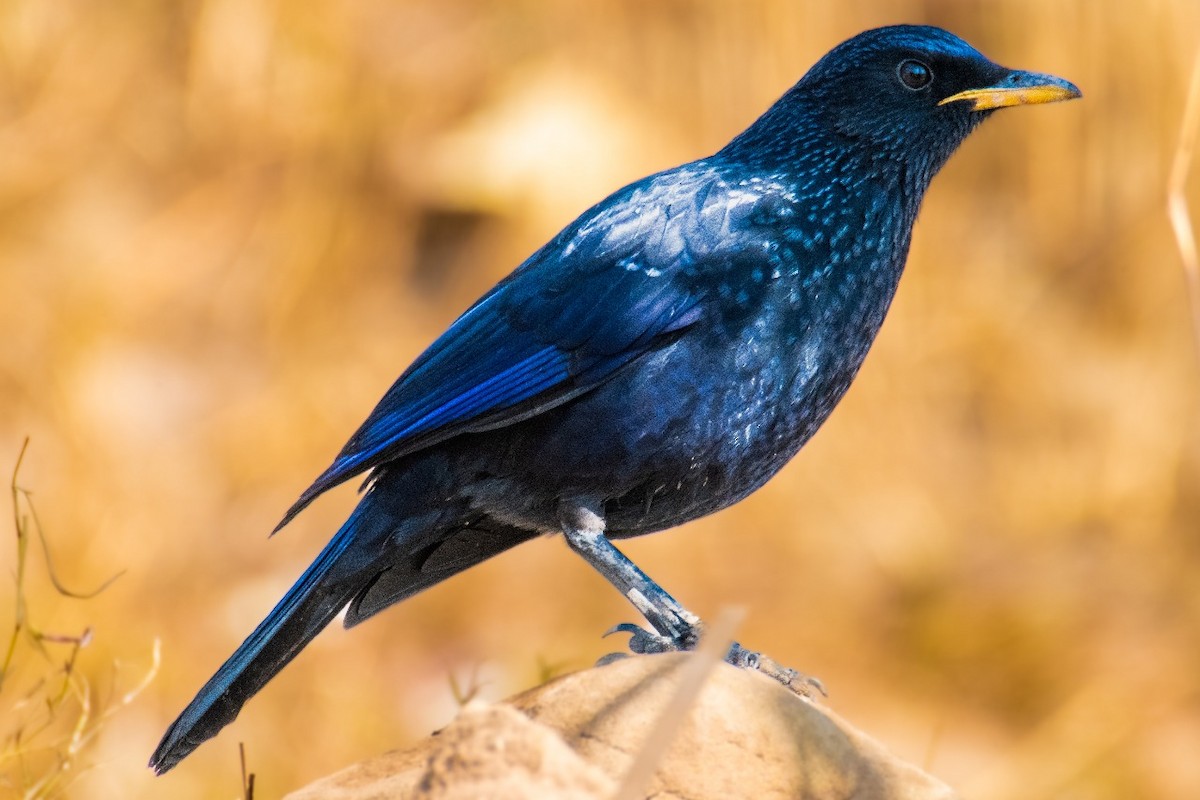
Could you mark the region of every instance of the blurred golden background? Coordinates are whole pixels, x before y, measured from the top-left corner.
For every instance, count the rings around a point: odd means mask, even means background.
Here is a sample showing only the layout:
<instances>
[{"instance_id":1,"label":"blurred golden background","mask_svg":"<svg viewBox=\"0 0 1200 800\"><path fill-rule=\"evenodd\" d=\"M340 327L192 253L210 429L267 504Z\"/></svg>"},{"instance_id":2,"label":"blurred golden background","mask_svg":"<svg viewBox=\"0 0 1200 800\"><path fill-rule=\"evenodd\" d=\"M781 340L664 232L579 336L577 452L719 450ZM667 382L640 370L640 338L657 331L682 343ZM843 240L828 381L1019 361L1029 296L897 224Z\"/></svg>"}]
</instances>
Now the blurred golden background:
<instances>
[{"instance_id":1,"label":"blurred golden background","mask_svg":"<svg viewBox=\"0 0 1200 800\"><path fill-rule=\"evenodd\" d=\"M833 418L783 474L734 510L624 546L647 572L703 617L730 603L749 611L739 639L826 681L833 708L974 799L1200 797L1200 382L1185 282L1165 211L1166 183L1200 36L1200 7L1192 0L851 0L589 0L562 4L527 0L192 0L180 3L10 0L0 7L0 461L7 472L30 436L23 471L63 583L83 590L124 569L116 583L90 601L59 596L31 545L26 592L31 619L44 630L95 634L76 662L100 704L136 684L160 638L163 666L147 691L111 717L71 768L68 797L237 797L241 740L263 799L425 734L454 715L456 683L497 699L623 646L599 634L634 611L559 540L537 540L420 596L350 633L331 627L254 701L235 725L159 780L143 766L166 725L294 580L354 504L352 486L334 492L270 542L265 533L335 453L399 372L470 302L589 204L631 179L713 152L760 113L830 47L863 29L903 21L949 27L1001 63L1064 75L1084 89L1082 102L999 113L953 158L928 195L896 305L857 383ZM0 765L11 782L45 753ZM8 627L14 601L6 578L0 620ZM1200 215L1200 175L1192 174L1187 194ZM18 699L5 690L0 727ZM15 555L6 543L0 565L12 574Z\"/></svg>"}]
</instances>

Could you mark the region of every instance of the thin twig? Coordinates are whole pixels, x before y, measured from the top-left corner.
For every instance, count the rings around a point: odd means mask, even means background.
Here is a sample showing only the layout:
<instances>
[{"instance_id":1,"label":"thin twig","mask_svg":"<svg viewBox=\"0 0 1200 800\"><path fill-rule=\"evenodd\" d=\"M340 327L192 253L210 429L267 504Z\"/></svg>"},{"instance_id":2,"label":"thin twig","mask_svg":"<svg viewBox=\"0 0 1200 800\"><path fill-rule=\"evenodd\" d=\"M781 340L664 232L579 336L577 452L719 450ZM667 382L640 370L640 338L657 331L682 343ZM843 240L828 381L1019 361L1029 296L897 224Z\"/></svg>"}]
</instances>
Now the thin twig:
<instances>
[{"instance_id":1,"label":"thin twig","mask_svg":"<svg viewBox=\"0 0 1200 800\"><path fill-rule=\"evenodd\" d=\"M468 682L464 685L460 684L456 676L452 671L447 674L453 699L460 708L465 706L478 696L486 684L479 679L479 665L475 664L472 668Z\"/></svg>"},{"instance_id":2,"label":"thin twig","mask_svg":"<svg viewBox=\"0 0 1200 800\"><path fill-rule=\"evenodd\" d=\"M18 641L25 625L26 615L24 595L25 556L27 549L27 520L21 515L20 504L21 490L18 483L18 477L23 460L29 444L29 438L25 437L11 475L10 488L15 533L17 540L14 623L4 660L0 667L0 688L4 683L5 677L9 674Z\"/></svg>"},{"instance_id":3,"label":"thin twig","mask_svg":"<svg viewBox=\"0 0 1200 800\"><path fill-rule=\"evenodd\" d=\"M118 571L100 583L98 587L89 591L76 591L67 588L58 577L51 554L48 542L35 507L28 492L23 492L34 524L34 529L41 543L47 571L50 580L56 591L65 596L75 599L86 600L94 598L104 591L126 573L124 569Z\"/></svg>"},{"instance_id":4,"label":"thin twig","mask_svg":"<svg viewBox=\"0 0 1200 800\"><path fill-rule=\"evenodd\" d=\"M254 794L255 776L253 772L248 772L247 762L244 742L239 742L239 753L241 769L242 785L242 800L253 800Z\"/></svg>"}]
</instances>

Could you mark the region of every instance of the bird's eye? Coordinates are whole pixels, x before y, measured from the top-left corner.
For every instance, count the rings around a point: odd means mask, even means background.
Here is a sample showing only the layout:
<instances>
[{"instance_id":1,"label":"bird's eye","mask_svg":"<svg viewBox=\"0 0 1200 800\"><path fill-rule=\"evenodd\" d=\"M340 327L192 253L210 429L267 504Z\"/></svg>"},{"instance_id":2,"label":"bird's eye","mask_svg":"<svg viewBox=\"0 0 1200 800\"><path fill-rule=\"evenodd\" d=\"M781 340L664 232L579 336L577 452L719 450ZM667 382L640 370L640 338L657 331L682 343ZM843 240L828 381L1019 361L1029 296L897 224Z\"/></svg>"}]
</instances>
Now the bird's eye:
<instances>
[{"instance_id":1,"label":"bird's eye","mask_svg":"<svg viewBox=\"0 0 1200 800\"><path fill-rule=\"evenodd\" d=\"M916 91L923 89L929 85L933 78L932 70L925 64L917 60L907 59L899 64L897 71L898 78L908 89Z\"/></svg>"}]
</instances>

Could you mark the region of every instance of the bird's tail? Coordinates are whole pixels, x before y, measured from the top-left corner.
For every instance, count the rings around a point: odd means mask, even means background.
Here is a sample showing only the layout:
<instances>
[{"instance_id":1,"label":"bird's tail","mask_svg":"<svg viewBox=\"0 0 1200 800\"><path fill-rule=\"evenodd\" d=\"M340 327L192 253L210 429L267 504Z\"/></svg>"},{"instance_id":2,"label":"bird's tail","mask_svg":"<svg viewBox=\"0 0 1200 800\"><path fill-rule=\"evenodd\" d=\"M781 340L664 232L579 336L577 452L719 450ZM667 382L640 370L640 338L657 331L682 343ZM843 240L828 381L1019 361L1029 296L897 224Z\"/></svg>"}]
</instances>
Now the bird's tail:
<instances>
[{"instance_id":1,"label":"bird's tail","mask_svg":"<svg viewBox=\"0 0 1200 800\"><path fill-rule=\"evenodd\" d=\"M309 568L232 656L226 661L169 728L149 762L157 774L163 774L235 719L243 705L300 652L378 573L377 559L395 518L376 507L369 493Z\"/></svg>"}]
</instances>

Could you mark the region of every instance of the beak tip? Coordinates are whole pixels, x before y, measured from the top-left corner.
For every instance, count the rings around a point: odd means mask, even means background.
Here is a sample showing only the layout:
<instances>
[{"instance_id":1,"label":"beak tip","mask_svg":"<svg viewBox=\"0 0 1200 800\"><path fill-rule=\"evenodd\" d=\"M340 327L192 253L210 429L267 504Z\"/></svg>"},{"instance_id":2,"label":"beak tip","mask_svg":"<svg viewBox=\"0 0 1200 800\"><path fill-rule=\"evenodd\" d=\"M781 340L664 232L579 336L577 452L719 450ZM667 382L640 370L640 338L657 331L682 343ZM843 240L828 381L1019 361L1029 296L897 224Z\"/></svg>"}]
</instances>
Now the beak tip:
<instances>
[{"instance_id":1,"label":"beak tip","mask_svg":"<svg viewBox=\"0 0 1200 800\"><path fill-rule=\"evenodd\" d=\"M1051 93L1058 95L1048 101L1078 99L1084 95L1079 87L1072 82L1052 75L1036 73L1023 73L1032 79L1028 85L1032 90Z\"/></svg>"},{"instance_id":2,"label":"beak tip","mask_svg":"<svg viewBox=\"0 0 1200 800\"><path fill-rule=\"evenodd\" d=\"M970 100L974 102L972 111L984 111L1017 105L1040 104L1081 98L1084 94L1075 84L1053 75L1015 70L993 85L964 91L942 100L940 105L958 101Z\"/></svg>"}]
</instances>

